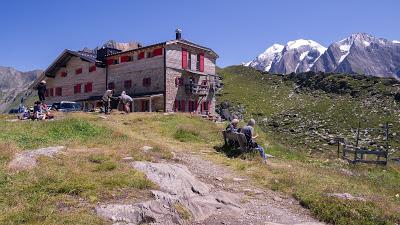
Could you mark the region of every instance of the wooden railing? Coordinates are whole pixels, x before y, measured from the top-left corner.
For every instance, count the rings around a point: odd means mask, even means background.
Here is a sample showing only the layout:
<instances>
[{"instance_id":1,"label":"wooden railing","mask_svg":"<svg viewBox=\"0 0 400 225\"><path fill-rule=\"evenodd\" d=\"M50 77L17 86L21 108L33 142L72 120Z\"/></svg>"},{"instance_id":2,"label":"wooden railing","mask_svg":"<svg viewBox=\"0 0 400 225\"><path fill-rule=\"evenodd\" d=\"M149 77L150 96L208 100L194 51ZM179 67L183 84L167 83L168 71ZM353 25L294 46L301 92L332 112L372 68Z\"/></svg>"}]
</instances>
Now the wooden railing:
<instances>
[{"instance_id":1,"label":"wooden railing","mask_svg":"<svg viewBox=\"0 0 400 225\"><path fill-rule=\"evenodd\" d=\"M185 84L185 89L186 93L198 95L207 95L207 94L209 91L209 86L207 85L190 84L187 84L186 86Z\"/></svg>"}]
</instances>

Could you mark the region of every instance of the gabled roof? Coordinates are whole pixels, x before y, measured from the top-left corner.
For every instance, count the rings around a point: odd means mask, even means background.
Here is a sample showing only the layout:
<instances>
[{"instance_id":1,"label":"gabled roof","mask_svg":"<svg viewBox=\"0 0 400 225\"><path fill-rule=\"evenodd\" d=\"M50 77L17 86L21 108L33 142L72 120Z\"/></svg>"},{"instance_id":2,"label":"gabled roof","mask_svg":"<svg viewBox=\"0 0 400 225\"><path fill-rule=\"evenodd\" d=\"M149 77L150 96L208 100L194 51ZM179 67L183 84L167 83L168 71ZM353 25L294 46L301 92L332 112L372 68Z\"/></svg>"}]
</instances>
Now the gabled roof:
<instances>
[{"instance_id":1,"label":"gabled roof","mask_svg":"<svg viewBox=\"0 0 400 225\"><path fill-rule=\"evenodd\" d=\"M79 57L81 60L94 63L100 63L100 61L96 60L96 55L94 54L83 52L78 52L66 49L56 58L56 59L44 72L45 76L50 77L55 77L56 73L60 68L65 67L68 61L73 57Z\"/></svg>"},{"instance_id":2,"label":"gabled roof","mask_svg":"<svg viewBox=\"0 0 400 225\"><path fill-rule=\"evenodd\" d=\"M146 46L139 48L126 51L123 51L116 53L108 55L106 56L113 56L122 54L126 53L131 52L141 51L147 48L151 48L156 46L163 45L173 44L180 43L190 46L202 49L205 51L207 51L214 55L214 56L218 58L219 57L218 54L211 49L197 44L191 42L183 39L178 39L180 40L173 40L165 42L158 43L147 46Z\"/></svg>"},{"instance_id":3,"label":"gabled roof","mask_svg":"<svg viewBox=\"0 0 400 225\"><path fill-rule=\"evenodd\" d=\"M167 44L181 43L184 44L194 47L202 49L209 52L218 58L219 57L217 53L211 49L194 43L184 39L180 39L178 40L172 40L167 42Z\"/></svg>"}]
</instances>

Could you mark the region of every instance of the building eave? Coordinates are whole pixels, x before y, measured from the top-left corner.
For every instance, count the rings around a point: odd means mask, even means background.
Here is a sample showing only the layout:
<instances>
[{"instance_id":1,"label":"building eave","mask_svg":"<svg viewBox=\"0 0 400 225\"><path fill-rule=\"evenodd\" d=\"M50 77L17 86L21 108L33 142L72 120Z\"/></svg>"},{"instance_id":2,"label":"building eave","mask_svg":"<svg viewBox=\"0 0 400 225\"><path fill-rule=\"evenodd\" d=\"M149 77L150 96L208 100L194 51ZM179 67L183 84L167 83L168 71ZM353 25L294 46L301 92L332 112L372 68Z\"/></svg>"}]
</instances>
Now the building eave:
<instances>
[{"instance_id":1,"label":"building eave","mask_svg":"<svg viewBox=\"0 0 400 225\"><path fill-rule=\"evenodd\" d=\"M99 61L92 57L87 56L71 50L65 49L44 72L45 76L54 78L56 74L55 74L57 70L63 67L65 67L67 62L73 57L79 57L81 60L93 63L99 63Z\"/></svg>"}]
</instances>

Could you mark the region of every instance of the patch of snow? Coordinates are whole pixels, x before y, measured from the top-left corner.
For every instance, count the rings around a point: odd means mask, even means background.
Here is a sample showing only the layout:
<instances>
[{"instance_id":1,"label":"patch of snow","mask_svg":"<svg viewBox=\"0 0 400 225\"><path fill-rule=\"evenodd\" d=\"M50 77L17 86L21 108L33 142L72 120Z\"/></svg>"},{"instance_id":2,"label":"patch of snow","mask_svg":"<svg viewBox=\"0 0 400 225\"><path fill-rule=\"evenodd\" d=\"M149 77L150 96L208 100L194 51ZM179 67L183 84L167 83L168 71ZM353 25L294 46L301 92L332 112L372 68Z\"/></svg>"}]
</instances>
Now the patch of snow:
<instances>
[{"instance_id":1,"label":"patch of snow","mask_svg":"<svg viewBox=\"0 0 400 225\"><path fill-rule=\"evenodd\" d=\"M348 52L350 49L351 45L349 44L343 44L339 46L340 50L343 52Z\"/></svg>"},{"instance_id":2,"label":"patch of snow","mask_svg":"<svg viewBox=\"0 0 400 225\"><path fill-rule=\"evenodd\" d=\"M299 60L301 61L308 55L309 51L306 51L304 52L300 55Z\"/></svg>"},{"instance_id":3,"label":"patch of snow","mask_svg":"<svg viewBox=\"0 0 400 225\"><path fill-rule=\"evenodd\" d=\"M312 47L316 49L320 52L325 52L326 50L327 49L318 43L312 40L309 40L300 39L293 41L289 41L287 44L287 48L290 49L296 49L302 46L306 46L305 45Z\"/></svg>"},{"instance_id":4,"label":"patch of snow","mask_svg":"<svg viewBox=\"0 0 400 225\"><path fill-rule=\"evenodd\" d=\"M347 54L342 55L338 62L339 65L347 56L348 56L349 52L345 53Z\"/></svg>"},{"instance_id":5,"label":"patch of snow","mask_svg":"<svg viewBox=\"0 0 400 225\"><path fill-rule=\"evenodd\" d=\"M396 40L391 41L396 44L400 44L400 41Z\"/></svg>"},{"instance_id":6,"label":"patch of snow","mask_svg":"<svg viewBox=\"0 0 400 225\"><path fill-rule=\"evenodd\" d=\"M364 40L363 43L367 48L370 44L370 42Z\"/></svg>"}]
</instances>

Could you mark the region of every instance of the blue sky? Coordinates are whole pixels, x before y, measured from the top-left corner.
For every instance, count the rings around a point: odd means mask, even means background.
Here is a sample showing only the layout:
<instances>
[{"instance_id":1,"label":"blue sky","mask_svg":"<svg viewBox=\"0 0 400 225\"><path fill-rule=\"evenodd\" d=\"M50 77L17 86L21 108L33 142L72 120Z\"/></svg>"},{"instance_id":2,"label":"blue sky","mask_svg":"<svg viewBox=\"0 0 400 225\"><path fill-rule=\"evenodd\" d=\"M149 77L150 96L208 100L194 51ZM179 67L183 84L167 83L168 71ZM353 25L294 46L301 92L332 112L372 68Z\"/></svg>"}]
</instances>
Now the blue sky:
<instances>
[{"instance_id":1,"label":"blue sky","mask_svg":"<svg viewBox=\"0 0 400 225\"><path fill-rule=\"evenodd\" d=\"M0 2L0 66L11 66L23 71L35 69L45 69L65 48L76 50L86 47L94 47L112 39L119 41L137 40L146 45L173 39L175 27L182 28L184 38L212 48L221 56L216 63L222 67L250 60L274 43L285 43L291 40L302 38L315 40L325 46L342 39L355 32L366 32L378 37L400 40L400 1L396 0L329 0L257 0L235 1L231 0L163 1L148 0L144 1L124 0L113 1L75 0L62 1L46 0L15 0Z\"/></svg>"}]
</instances>

